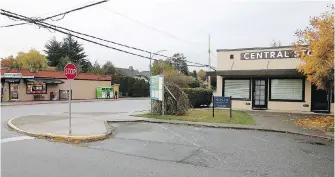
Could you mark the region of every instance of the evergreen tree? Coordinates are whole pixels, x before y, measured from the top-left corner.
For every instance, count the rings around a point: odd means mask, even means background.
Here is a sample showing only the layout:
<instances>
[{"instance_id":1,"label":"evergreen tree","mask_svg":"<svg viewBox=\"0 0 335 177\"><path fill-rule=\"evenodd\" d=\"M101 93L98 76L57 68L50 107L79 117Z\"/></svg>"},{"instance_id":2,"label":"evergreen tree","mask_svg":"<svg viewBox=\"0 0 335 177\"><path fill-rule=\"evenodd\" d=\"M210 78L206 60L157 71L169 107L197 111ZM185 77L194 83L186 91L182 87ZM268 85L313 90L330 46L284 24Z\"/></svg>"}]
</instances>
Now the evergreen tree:
<instances>
[{"instance_id":1,"label":"evergreen tree","mask_svg":"<svg viewBox=\"0 0 335 177\"><path fill-rule=\"evenodd\" d=\"M175 54L174 54L172 59L169 60L169 61L173 66L176 70L183 74L187 76L189 75L188 67L186 61L185 62L186 57L181 53L177 53Z\"/></svg>"},{"instance_id":2,"label":"evergreen tree","mask_svg":"<svg viewBox=\"0 0 335 177\"><path fill-rule=\"evenodd\" d=\"M59 69L61 72L64 68L60 68L64 65L64 62L70 62L76 64L80 71L81 72L89 72L91 69L92 65L90 61L86 58L87 56L84 51L84 49L81 44L80 44L70 35L69 35L63 39L63 42L59 42L54 38L47 42L45 46L46 50L44 50L47 55L48 65L52 67L56 67L58 71Z\"/></svg>"},{"instance_id":3,"label":"evergreen tree","mask_svg":"<svg viewBox=\"0 0 335 177\"><path fill-rule=\"evenodd\" d=\"M197 81L198 79L196 70L193 70L193 76Z\"/></svg>"},{"instance_id":4,"label":"evergreen tree","mask_svg":"<svg viewBox=\"0 0 335 177\"><path fill-rule=\"evenodd\" d=\"M53 38L47 42L45 46L46 50L44 50L47 56L48 66L55 67L58 65L62 57L63 59L64 55L62 48L62 43L57 41L55 38Z\"/></svg>"}]
</instances>

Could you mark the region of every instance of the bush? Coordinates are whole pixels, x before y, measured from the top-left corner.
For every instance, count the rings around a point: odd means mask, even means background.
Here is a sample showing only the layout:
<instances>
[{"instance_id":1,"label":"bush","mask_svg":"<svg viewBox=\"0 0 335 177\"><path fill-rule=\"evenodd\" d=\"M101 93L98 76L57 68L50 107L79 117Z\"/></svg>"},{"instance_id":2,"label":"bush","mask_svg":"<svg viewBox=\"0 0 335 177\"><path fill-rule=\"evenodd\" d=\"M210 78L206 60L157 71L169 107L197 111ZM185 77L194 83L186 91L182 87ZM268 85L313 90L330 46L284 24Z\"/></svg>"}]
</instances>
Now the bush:
<instances>
[{"instance_id":1,"label":"bush","mask_svg":"<svg viewBox=\"0 0 335 177\"><path fill-rule=\"evenodd\" d=\"M193 78L191 76L187 76L183 74L178 72L178 71L173 70L171 71L165 71L163 72L164 76L164 80L167 82L172 82L176 84L181 88L188 88L190 83L192 82Z\"/></svg>"},{"instance_id":2,"label":"bush","mask_svg":"<svg viewBox=\"0 0 335 177\"><path fill-rule=\"evenodd\" d=\"M189 109L189 105L188 98L187 96L177 84L170 82L164 82L168 89L169 89L176 99L175 101L166 88L164 91L164 102L165 106L164 113L167 115L185 115ZM160 101L153 101L152 104L152 112L155 114L161 114L162 112L162 102Z\"/></svg>"},{"instance_id":3,"label":"bush","mask_svg":"<svg viewBox=\"0 0 335 177\"><path fill-rule=\"evenodd\" d=\"M184 88L183 91L188 95L188 99L191 107L196 108L202 107L201 106L201 105L205 105L209 106L211 104L212 100L213 92L211 89L199 88Z\"/></svg>"},{"instance_id":4,"label":"bush","mask_svg":"<svg viewBox=\"0 0 335 177\"><path fill-rule=\"evenodd\" d=\"M120 96L139 97L148 97L149 95L149 83L144 81L143 79L139 79L133 78L126 76L121 76L119 77L115 77L112 82L114 84L120 84L120 88L119 92Z\"/></svg>"},{"instance_id":5,"label":"bush","mask_svg":"<svg viewBox=\"0 0 335 177\"><path fill-rule=\"evenodd\" d=\"M194 79L189 85L190 88L196 88L200 87L200 82L198 80Z\"/></svg>"}]
</instances>

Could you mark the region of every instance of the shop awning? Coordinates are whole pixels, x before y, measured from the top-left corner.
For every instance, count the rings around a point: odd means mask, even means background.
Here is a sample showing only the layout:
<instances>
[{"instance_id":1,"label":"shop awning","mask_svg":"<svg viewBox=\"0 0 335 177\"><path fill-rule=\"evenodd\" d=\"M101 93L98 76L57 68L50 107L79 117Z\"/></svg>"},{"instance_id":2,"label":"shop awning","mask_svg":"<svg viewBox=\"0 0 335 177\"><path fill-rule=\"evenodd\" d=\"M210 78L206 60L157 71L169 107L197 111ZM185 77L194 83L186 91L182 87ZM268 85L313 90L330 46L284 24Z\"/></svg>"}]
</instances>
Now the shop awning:
<instances>
[{"instance_id":1,"label":"shop awning","mask_svg":"<svg viewBox=\"0 0 335 177\"><path fill-rule=\"evenodd\" d=\"M25 79L29 82L35 82L35 81L39 82L43 82L49 84L60 84L64 83L62 80L58 79L44 79L36 78L34 79Z\"/></svg>"},{"instance_id":2,"label":"shop awning","mask_svg":"<svg viewBox=\"0 0 335 177\"><path fill-rule=\"evenodd\" d=\"M269 69L267 70L233 70L217 71L213 71L207 72L207 76L215 76L219 75L226 78L233 78L260 77L304 77L303 74L299 73L296 69Z\"/></svg>"},{"instance_id":3,"label":"shop awning","mask_svg":"<svg viewBox=\"0 0 335 177\"><path fill-rule=\"evenodd\" d=\"M5 79L5 82L14 83L19 83L20 81L20 79Z\"/></svg>"}]
</instances>

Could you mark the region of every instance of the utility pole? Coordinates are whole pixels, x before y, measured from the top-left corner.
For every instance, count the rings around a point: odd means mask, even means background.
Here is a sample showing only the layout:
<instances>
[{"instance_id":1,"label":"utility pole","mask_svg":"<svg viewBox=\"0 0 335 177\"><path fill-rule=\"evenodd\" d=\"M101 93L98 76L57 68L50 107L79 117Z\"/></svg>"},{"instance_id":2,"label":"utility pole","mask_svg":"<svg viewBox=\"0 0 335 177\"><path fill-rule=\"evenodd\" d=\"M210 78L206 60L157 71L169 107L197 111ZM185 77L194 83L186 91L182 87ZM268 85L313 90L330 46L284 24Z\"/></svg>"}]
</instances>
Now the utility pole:
<instances>
[{"instance_id":1,"label":"utility pole","mask_svg":"<svg viewBox=\"0 0 335 177\"><path fill-rule=\"evenodd\" d=\"M208 72L210 69L211 63L210 52L211 54L210 45L210 35L209 33L208 44Z\"/></svg>"},{"instance_id":2,"label":"utility pole","mask_svg":"<svg viewBox=\"0 0 335 177\"><path fill-rule=\"evenodd\" d=\"M150 51L150 67L149 72L150 70L149 79L149 85L150 89L149 87L150 95L150 113L154 113L152 111L152 106L153 108L152 104L152 100L151 95L152 97L151 93L152 95L151 90L151 85L152 87L151 83L152 69L152 54Z\"/></svg>"},{"instance_id":3,"label":"utility pole","mask_svg":"<svg viewBox=\"0 0 335 177\"><path fill-rule=\"evenodd\" d=\"M207 70L209 73L211 66L211 61L210 54L211 56L210 41L210 35L209 33L208 44L208 70ZM208 88L211 88L211 79L209 75L207 79L208 81Z\"/></svg>"}]
</instances>

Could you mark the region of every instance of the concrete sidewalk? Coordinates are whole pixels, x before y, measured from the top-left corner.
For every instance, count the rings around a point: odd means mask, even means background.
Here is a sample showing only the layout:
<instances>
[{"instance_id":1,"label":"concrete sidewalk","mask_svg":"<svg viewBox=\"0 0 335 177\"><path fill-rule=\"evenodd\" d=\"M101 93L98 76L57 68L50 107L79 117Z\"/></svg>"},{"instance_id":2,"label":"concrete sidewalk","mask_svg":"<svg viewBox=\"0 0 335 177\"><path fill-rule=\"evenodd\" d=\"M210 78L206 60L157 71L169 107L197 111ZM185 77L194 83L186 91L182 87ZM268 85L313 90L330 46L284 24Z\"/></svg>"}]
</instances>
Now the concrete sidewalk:
<instances>
[{"instance_id":1,"label":"concrete sidewalk","mask_svg":"<svg viewBox=\"0 0 335 177\"><path fill-rule=\"evenodd\" d=\"M70 101L66 100L57 100L55 101L19 101L7 102L3 102L2 101L1 106L12 106L29 105L48 104L58 104L67 103ZM72 100L72 103L89 102L109 101L117 101L114 99L91 99L89 100Z\"/></svg>"},{"instance_id":2,"label":"concrete sidewalk","mask_svg":"<svg viewBox=\"0 0 335 177\"><path fill-rule=\"evenodd\" d=\"M106 138L112 134L112 128L108 125L107 120L114 116L114 120L131 121L136 121L142 118L128 116L128 112L123 113L103 112L87 112L79 113L73 112L71 118L71 129L73 133L69 134L69 117L68 113L64 112L65 113L53 113L42 115L36 115L22 116L10 119L7 123L9 127L14 129L17 131L36 137L61 138L71 141L72 140L83 140L88 139L101 140Z\"/></svg>"},{"instance_id":3,"label":"concrete sidewalk","mask_svg":"<svg viewBox=\"0 0 335 177\"><path fill-rule=\"evenodd\" d=\"M68 100L57 100L55 101L17 101L3 102L2 101L1 106L13 106L30 105L47 104L59 104L68 103ZM149 99L147 98L138 97L140 98L133 97L135 98L127 98L109 99L95 99L77 100L72 100L72 103L89 102L93 102L110 101L127 100L138 100Z\"/></svg>"}]
</instances>

